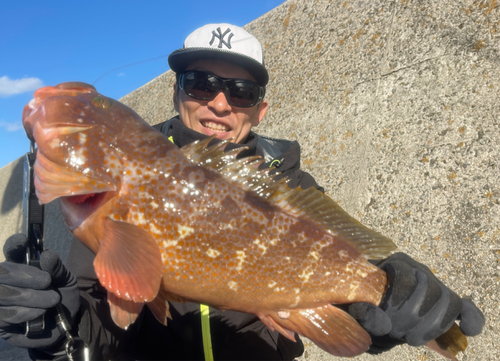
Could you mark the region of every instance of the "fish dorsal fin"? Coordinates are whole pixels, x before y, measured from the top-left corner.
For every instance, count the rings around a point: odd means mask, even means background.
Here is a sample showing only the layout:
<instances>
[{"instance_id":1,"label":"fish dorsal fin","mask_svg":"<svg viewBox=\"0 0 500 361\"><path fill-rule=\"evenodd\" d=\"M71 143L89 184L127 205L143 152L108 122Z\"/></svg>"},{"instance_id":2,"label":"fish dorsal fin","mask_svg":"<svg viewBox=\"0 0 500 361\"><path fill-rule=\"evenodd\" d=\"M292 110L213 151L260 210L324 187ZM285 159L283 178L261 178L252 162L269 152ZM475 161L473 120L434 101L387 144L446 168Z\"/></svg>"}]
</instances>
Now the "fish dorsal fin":
<instances>
[{"instance_id":1,"label":"fish dorsal fin","mask_svg":"<svg viewBox=\"0 0 500 361\"><path fill-rule=\"evenodd\" d=\"M295 189L287 188L283 193L281 189L273 195L272 199L280 204L285 209L293 213L307 217L318 223L325 228L333 235L357 248L362 254L371 259L379 259L387 257L396 247L392 240L373 230L365 226L351 216L339 206L336 202L313 187L303 190L299 188Z\"/></svg>"},{"instance_id":2,"label":"fish dorsal fin","mask_svg":"<svg viewBox=\"0 0 500 361\"><path fill-rule=\"evenodd\" d=\"M224 149L230 141L226 140L209 147L206 146L214 139L214 135L202 141L197 141L186 146L181 149L185 156L194 163L209 169L214 170L221 174L226 178L240 185L244 190L248 190L256 192L267 200L271 194L264 191L273 184L278 184L269 175L271 168L259 169L259 167L265 160L259 156L253 156L237 159L238 154L239 154L248 148L242 147L225 152Z\"/></svg>"},{"instance_id":3,"label":"fish dorsal fin","mask_svg":"<svg viewBox=\"0 0 500 361\"><path fill-rule=\"evenodd\" d=\"M388 256L396 247L392 240L366 227L343 210L336 202L313 187L303 190L299 187L293 189L287 186L287 179L275 180L268 174L272 168L258 169L264 160L258 156L237 159L237 155L246 148L238 148L227 152L223 150L230 141L224 141L209 147L207 146L215 137L210 137L200 142L195 142L182 148L182 152L195 164L217 171L229 180L236 183L245 190L254 192L267 201L298 217L305 217L317 223L326 229L331 234L352 245L368 258L375 259L380 259Z\"/></svg>"}]
</instances>

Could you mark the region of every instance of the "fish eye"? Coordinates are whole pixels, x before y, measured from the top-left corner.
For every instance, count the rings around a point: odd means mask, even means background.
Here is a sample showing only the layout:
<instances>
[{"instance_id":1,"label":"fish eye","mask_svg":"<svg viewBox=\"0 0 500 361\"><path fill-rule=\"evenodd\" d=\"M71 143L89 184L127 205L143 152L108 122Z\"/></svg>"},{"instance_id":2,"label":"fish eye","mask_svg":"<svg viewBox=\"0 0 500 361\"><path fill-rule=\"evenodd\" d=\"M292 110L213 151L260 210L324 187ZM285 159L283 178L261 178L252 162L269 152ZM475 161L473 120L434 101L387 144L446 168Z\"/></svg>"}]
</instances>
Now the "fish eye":
<instances>
[{"instance_id":1,"label":"fish eye","mask_svg":"<svg viewBox=\"0 0 500 361\"><path fill-rule=\"evenodd\" d=\"M99 108L106 109L110 107L111 105L111 101L107 98L95 97L91 102L92 105Z\"/></svg>"}]
</instances>

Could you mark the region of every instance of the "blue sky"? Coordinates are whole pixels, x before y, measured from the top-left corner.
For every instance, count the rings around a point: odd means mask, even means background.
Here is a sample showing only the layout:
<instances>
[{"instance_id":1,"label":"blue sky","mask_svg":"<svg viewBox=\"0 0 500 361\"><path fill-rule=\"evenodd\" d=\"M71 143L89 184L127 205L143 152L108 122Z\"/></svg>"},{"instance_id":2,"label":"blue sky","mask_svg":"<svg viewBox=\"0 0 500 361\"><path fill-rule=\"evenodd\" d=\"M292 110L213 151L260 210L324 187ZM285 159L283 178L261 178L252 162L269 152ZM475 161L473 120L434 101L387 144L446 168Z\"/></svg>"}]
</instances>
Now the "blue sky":
<instances>
[{"instance_id":1,"label":"blue sky","mask_svg":"<svg viewBox=\"0 0 500 361\"><path fill-rule=\"evenodd\" d=\"M258 0L248 1L226 0L209 1L205 0L122 0L50 1L21 0L2 2L0 29L0 168L25 154L30 149L21 121L23 108L32 97L33 91L39 87L69 81L81 81L96 85L98 91L114 99L118 99L150 81L169 69L167 59L169 53L181 47L186 36L196 28L208 23L225 22L243 26L281 4L285 0Z\"/></svg>"}]
</instances>

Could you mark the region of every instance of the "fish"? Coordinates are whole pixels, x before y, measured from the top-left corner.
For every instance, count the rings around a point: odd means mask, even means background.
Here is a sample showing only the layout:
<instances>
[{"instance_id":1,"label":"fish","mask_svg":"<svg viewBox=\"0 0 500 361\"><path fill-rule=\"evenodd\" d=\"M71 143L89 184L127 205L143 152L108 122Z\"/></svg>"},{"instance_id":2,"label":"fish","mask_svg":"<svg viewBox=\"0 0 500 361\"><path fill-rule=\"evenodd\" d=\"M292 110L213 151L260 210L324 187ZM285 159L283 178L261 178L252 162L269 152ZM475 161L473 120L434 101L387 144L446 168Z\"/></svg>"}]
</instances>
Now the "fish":
<instances>
[{"instance_id":1,"label":"fish","mask_svg":"<svg viewBox=\"0 0 500 361\"><path fill-rule=\"evenodd\" d=\"M352 357L367 351L371 343L371 337L347 312L336 306L356 302L380 303L387 286L386 274L367 260L387 257L397 247L390 239L366 227L346 213L336 202L313 187L308 189L290 188L285 179L278 179L260 165L264 162L259 156L237 157L244 148L224 151L228 141L216 142L213 137L179 148L124 104L100 94L92 85L80 82L68 82L38 89L23 111L23 124L28 136L37 146L34 183L39 201L43 204L59 200L66 223L75 236L96 254L94 267L100 283L107 290L111 316L117 325L125 329L136 320L143 307L148 307L159 321L168 327L169 301L200 303L223 310L233 310L254 314L269 328L294 341L294 332L306 337L332 355ZM451 359L466 347L466 339L455 324L452 336L443 341L435 340L427 345Z\"/></svg>"}]
</instances>

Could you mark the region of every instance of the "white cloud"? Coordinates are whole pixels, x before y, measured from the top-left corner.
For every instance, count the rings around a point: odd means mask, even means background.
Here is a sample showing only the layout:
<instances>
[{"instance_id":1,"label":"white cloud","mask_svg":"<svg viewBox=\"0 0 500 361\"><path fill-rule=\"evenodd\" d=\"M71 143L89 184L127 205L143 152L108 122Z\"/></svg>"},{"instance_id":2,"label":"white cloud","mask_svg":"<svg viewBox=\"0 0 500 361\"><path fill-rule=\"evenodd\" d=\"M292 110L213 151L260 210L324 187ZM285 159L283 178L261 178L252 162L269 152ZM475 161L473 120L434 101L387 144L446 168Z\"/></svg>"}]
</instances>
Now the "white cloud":
<instances>
[{"instance_id":1,"label":"white cloud","mask_svg":"<svg viewBox=\"0 0 500 361\"><path fill-rule=\"evenodd\" d=\"M0 79L0 97L7 97L12 95L19 94L35 90L43 86L43 82L39 78L33 77L27 77L19 79L11 79L7 76L2 76Z\"/></svg>"},{"instance_id":2,"label":"white cloud","mask_svg":"<svg viewBox=\"0 0 500 361\"><path fill-rule=\"evenodd\" d=\"M121 73L116 74L119 76L125 76L125 73L121 72Z\"/></svg>"},{"instance_id":3,"label":"white cloud","mask_svg":"<svg viewBox=\"0 0 500 361\"><path fill-rule=\"evenodd\" d=\"M12 132L17 131L23 129L23 125L22 125L21 121L15 123L11 123L0 120L0 128L6 128L4 129L8 132Z\"/></svg>"}]
</instances>

